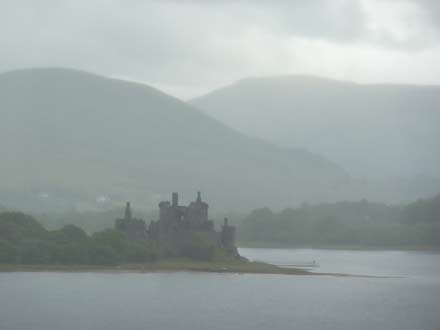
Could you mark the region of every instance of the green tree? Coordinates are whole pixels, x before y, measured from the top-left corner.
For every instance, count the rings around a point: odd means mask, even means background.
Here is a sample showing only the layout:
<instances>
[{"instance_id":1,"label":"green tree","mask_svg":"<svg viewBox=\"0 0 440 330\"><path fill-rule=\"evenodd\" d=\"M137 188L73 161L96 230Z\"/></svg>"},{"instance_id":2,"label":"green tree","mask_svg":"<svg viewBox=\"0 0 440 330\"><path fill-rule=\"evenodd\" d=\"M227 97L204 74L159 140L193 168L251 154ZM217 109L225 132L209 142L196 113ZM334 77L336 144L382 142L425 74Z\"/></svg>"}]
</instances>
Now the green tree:
<instances>
[{"instance_id":1,"label":"green tree","mask_svg":"<svg viewBox=\"0 0 440 330\"><path fill-rule=\"evenodd\" d=\"M17 250L15 246L11 243L8 241L4 240L0 240L0 263L14 263L16 262L17 254Z\"/></svg>"}]
</instances>

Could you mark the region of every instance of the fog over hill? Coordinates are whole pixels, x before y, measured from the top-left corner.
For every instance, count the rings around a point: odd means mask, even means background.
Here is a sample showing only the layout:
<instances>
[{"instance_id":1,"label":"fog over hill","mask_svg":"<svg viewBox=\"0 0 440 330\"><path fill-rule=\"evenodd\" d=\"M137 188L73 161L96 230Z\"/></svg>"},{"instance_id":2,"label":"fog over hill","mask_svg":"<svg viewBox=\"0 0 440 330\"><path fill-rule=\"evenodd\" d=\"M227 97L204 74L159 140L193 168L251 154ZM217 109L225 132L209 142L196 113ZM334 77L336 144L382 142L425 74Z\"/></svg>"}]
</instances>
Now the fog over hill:
<instances>
[{"instance_id":1,"label":"fog over hill","mask_svg":"<svg viewBox=\"0 0 440 330\"><path fill-rule=\"evenodd\" d=\"M200 189L215 206L233 209L255 207L263 205L278 207L297 204L303 201L325 201L339 199L338 194L349 178L343 169L321 156L299 149L281 148L254 138L247 137L183 102L148 86L124 81L106 78L75 70L50 68L18 70L0 74L0 148L2 155L0 166L0 203L8 207L40 207L42 202L49 206L74 207L93 204L96 198L101 204L117 204L131 199L137 207L155 208L158 201L169 196L170 191L183 192L183 202L193 199L196 191Z\"/></svg>"},{"instance_id":2,"label":"fog over hill","mask_svg":"<svg viewBox=\"0 0 440 330\"><path fill-rule=\"evenodd\" d=\"M195 99L191 103L231 127L250 136L254 136L268 140L285 147L303 147L310 151L321 154L344 167L353 178L361 178L376 186L378 191L395 187L395 192L390 191L382 196L385 200L408 200L422 196L428 196L440 190L440 86L392 85L368 85L325 79L309 76L280 76L276 77L245 79ZM369 195L374 195L374 188Z\"/></svg>"}]
</instances>

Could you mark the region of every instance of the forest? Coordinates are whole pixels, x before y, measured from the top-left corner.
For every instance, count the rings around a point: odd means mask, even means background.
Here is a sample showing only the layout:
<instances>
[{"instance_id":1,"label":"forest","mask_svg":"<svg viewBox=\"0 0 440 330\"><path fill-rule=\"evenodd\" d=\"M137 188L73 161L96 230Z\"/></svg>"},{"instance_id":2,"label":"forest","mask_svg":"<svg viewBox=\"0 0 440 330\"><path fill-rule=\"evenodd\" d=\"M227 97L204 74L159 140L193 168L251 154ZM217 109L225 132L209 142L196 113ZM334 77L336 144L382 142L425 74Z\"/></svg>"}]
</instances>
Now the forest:
<instances>
[{"instance_id":1,"label":"forest","mask_svg":"<svg viewBox=\"0 0 440 330\"><path fill-rule=\"evenodd\" d=\"M367 248L383 248L436 249L440 248L440 194L432 198L422 199L406 205L391 206L379 203L372 203L365 200L354 202L340 202L336 203L311 205L305 204L298 208L289 208L277 212L267 208L254 209L239 225L239 237L241 245L256 246L328 247Z\"/></svg>"},{"instance_id":2,"label":"forest","mask_svg":"<svg viewBox=\"0 0 440 330\"><path fill-rule=\"evenodd\" d=\"M196 232L177 255L171 253L151 240L129 240L125 233L115 229L109 228L89 235L80 227L73 225L66 225L56 230L47 230L36 220L32 216L17 212L2 212L0 216L0 263L9 264L48 264L71 265L113 265L125 263L139 263L152 262L166 258L187 258L195 260L209 261L218 256L219 250L201 235Z\"/></svg>"}]
</instances>

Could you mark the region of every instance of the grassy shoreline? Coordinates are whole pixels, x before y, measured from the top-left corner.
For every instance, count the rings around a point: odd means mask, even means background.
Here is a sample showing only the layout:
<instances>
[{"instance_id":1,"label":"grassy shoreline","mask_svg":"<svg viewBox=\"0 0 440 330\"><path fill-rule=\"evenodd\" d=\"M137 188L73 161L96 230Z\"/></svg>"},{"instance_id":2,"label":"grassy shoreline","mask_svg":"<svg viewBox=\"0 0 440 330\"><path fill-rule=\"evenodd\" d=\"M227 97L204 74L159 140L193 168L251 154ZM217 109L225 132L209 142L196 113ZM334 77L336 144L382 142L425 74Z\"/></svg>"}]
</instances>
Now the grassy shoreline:
<instances>
[{"instance_id":1,"label":"grassy shoreline","mask_svg":"<svg viewBox=\"0 0 440 330\"><path fill-rule=\"evenodd\" d=\"M286 268L260 262L227 261L213 262L206 262L176 259L178 260L166 260L152 263L132 264L110 265L61 265L39 264L32 265L10 264L0 264L0 273L11 272L55 272L78 273L85 272L108 273L156 273L163 272L195 272L218 273L253 274L295 275L302 275L317 276L321 275L336 276L357 276L355 275L330 273L318 273L296 268Z\"/></svg>"},{"instance_id":2,"label":"grassy shoreline","mask_svg":"<svg viewBox=\"0 0 440 330\"><path fill-rule=\"evenodd\" d=\"M194 261L182 259L167 260L149 263L110 265L64 265L42 264L29 265L13 264L4 264L0 265L0 272L117 272L137 272L141 273L156 272L177 272L181 271L204 272L227 273L269 274L309 275L313 273L299 269L284 268L264 263L258 262L229 261L211 262Z\"/></svg>"},{"instance_id":3,"label":"grassy shoreline","mask_svg":"<svg viewBox=\"0 0 440 330\"><path fill-rule=\"evenodd\" d=\"M261 262L245 262L241 261L215 262L207 262L187 260L166 260L157 262L138 264L125 264L108 266L100 265L46 265L40 264L32 265L0 264L0 273L25 272L29 272L42 273L46 272L65 273L112 273L116 274L121 273L165 273L188 272L213 273L248 274L274 275L321 276L344 277L379 278L387 278L390 276L380 276L360 275L336 273L324 273L312 272L302 269L281 267Z\"/></svg>"},{"instance_id":4,"label":"grassy shoreline","mask_svg":"<svg viewBox=\"0 0 440 330\"><path fill-rule=\"evenodd\" d=\"M337 273L327 273L311 272L303 269L293 268L286 268L260 262L227 261L215 262L205 262L177 259L179 260L166 260L152 263L134 264L126 264L106 266L102 265L50 265L42 264L30 265L8 264L0 264L0 273L15 272L50 272L73 273L154 273L194 272L215 273L248 274L285 275L310 276L354 277L376 278L380 278L383 276L356 275Z\"/></svg>"}]
</instances>

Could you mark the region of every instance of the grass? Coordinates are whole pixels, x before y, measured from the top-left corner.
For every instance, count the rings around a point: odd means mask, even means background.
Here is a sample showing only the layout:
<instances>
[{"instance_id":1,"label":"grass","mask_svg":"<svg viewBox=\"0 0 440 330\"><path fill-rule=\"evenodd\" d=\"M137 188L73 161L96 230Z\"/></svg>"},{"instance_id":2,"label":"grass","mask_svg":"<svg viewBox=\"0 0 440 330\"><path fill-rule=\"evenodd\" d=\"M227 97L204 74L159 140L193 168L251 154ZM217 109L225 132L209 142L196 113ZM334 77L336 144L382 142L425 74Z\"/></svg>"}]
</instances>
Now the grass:
<instances>
[{"instance_id":1,"label":"grass","mask_svg":"<svg viewBox=\"0 0 440 330\"><path fill-rule=\"evenodd\" d=\"M217 261L196 261L188 259L169 259L150 263L128 264L114 265L110 266L92 265L52 265L40 264L34 265L0 264L0 272L95 272L166 272L174 272L181 271L202 272L227 273L260 274L275 274L298 275L314 275L314 273L299 269L278 267L270 264L259 262L252 262L239 260Z\"/></svg>"},{"instance_id":2,"label":"grass","mask_svg":"<svg viewBox=\"0 0 440 330\"><path fill-rule=\"evenodd\" d=\"M287 268L261 262L253 262L242 260L197 261L189 259L179 258L177 259L168 259L155 262L130 264L110 265L72 265L38 264L32 265L10 264L0 264L0 273L5 272L75 272L82 273L86 272L107 273L149 273L172 272L197 272L220 273L251 274L267 274L290 275L324 276L341 277L380 278L394 278L394 276L381 276L357 275L338 273L318 273L296 268Z\"/></svg>"}]
</instances>

